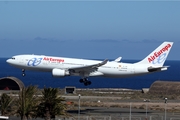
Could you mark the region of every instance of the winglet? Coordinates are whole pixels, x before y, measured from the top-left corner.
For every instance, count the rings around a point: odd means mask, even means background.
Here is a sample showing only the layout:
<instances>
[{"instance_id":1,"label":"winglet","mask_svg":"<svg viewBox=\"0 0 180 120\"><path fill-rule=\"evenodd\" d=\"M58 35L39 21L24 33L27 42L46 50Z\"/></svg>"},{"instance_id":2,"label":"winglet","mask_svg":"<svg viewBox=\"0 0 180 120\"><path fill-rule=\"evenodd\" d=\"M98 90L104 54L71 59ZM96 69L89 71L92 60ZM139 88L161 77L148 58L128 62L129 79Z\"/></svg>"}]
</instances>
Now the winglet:
<instances>
[{"instance_id":1,"label":"winglet","mask_svg":"<svg viewBox=\"0 0 180 120\"><path fill-rule=\"evenodd\" d=\"M99 63L98 67L106 64L108 61L106 58L105 60L100 63Z\"/></svg>"},{"instance_id":2,"label":"winglet","mask_svg":"<svg viewBox=\"0 0 180 120\"><path fill-rule=\"evenodd\" d=\"M113 61L116 62L121 62L119 61L123 58L122 57L118 57L118 58Z\"/></svg>"}]
</instances>

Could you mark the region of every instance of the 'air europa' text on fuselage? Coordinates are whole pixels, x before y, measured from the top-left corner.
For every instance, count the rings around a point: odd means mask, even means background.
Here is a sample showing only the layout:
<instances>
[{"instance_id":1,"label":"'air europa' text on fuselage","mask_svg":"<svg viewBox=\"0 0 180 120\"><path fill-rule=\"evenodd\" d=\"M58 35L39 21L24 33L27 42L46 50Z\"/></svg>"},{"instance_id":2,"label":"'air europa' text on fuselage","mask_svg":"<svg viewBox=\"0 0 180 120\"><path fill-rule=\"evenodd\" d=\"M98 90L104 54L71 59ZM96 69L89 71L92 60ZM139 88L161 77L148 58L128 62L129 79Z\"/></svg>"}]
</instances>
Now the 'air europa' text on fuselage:
<instances>
[{"instance_id":1,"label":"'air europa' text on fuselage","mask_svg":"<svg viewBox=\"0 0 180 120\"><path fill-rule=\"evenodd\" d=\"M171 44L167 44L167 45L157 52L154 53L154 55L148 58L149 63L150 63L158 57L163 53L167 51L168 51L169 48L171 48Z\"/></svg>"},{"instance_id":2,"label":"'air europa' text on fuselage","mask_svg":"<svg viewBox=\"0 0 180 120\"><path fill-rule=\"evenodd\" d=\"M64 59L52 58L46 57L45 56L43 60L47 61L56 62L64 62Z\"/></svg>"}]
</instances>

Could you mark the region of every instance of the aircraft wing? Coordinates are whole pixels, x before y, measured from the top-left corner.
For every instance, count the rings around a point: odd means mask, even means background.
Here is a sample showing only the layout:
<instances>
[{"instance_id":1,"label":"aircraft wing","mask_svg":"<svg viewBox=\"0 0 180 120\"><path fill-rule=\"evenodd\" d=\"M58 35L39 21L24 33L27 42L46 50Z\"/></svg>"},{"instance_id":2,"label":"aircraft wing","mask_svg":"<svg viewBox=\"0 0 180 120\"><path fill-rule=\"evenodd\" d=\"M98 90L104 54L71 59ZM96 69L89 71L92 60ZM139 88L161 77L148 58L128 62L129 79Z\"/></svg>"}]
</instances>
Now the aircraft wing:
<instances>
[{"instance_id":1,"label":"aircraft wing","mask_svg":"<svg viewBox=\"0 0 180 120\"><path fill-rule=\"evenodd\" d=\"M95 64L91 65L84 66L71 68L70 67L69 71L74 72L82 72L84 73L89 72L87 73L95 71L97 68L101 66L106 64L108 61L107 59L105 60L100 63Z\"/></svg>"}]
</instances>

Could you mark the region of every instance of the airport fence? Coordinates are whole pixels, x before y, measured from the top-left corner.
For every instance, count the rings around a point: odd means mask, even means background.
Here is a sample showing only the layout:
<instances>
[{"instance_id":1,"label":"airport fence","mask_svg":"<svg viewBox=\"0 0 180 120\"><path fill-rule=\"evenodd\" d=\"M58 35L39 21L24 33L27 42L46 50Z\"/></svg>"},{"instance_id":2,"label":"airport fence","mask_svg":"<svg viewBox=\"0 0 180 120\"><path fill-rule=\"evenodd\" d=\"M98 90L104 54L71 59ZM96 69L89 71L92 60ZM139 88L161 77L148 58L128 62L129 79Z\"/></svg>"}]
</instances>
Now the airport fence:
<instances>
[{"instance_id":1,"label":"airport fence","mask_svg":"<svg viewBox=\"0 0 180 120\"><path fill-rule=\"evenodd\" d=\"M57 118L54 120L164 120L164 117L162 116L148 116L147 118L144 116L115 116L111 115L113 116L79 116L81 117L76 116L67 118ZM180 116L175 116L177 117L167 117L166 120L180 120Z\"/></svg>"}]
</instances>

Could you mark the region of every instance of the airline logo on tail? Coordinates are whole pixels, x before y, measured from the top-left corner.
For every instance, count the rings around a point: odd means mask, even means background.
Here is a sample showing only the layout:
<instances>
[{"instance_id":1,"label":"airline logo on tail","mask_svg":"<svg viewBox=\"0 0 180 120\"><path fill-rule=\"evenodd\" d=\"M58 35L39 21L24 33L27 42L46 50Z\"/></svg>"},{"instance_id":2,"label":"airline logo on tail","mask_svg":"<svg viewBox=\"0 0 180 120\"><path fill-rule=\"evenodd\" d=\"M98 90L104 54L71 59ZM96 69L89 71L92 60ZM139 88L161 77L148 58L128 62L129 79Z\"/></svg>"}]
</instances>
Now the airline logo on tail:
<instances>
[{"instance_id":1,"label":"airline logo on tail","mask_svg":"<svg viewBox=\"0 0 180 120\"><path fill-rule=\"evenodd\" d=\"M171 44L167 44L167 45L163 47L163 48L156 52L154 52L154 54L152 56L148 57L148 60L150 64L152 62L154 64L158 63L159 64L165 61L167 55L167 51L173 46Z\"/></svg>"}]
</instances>

